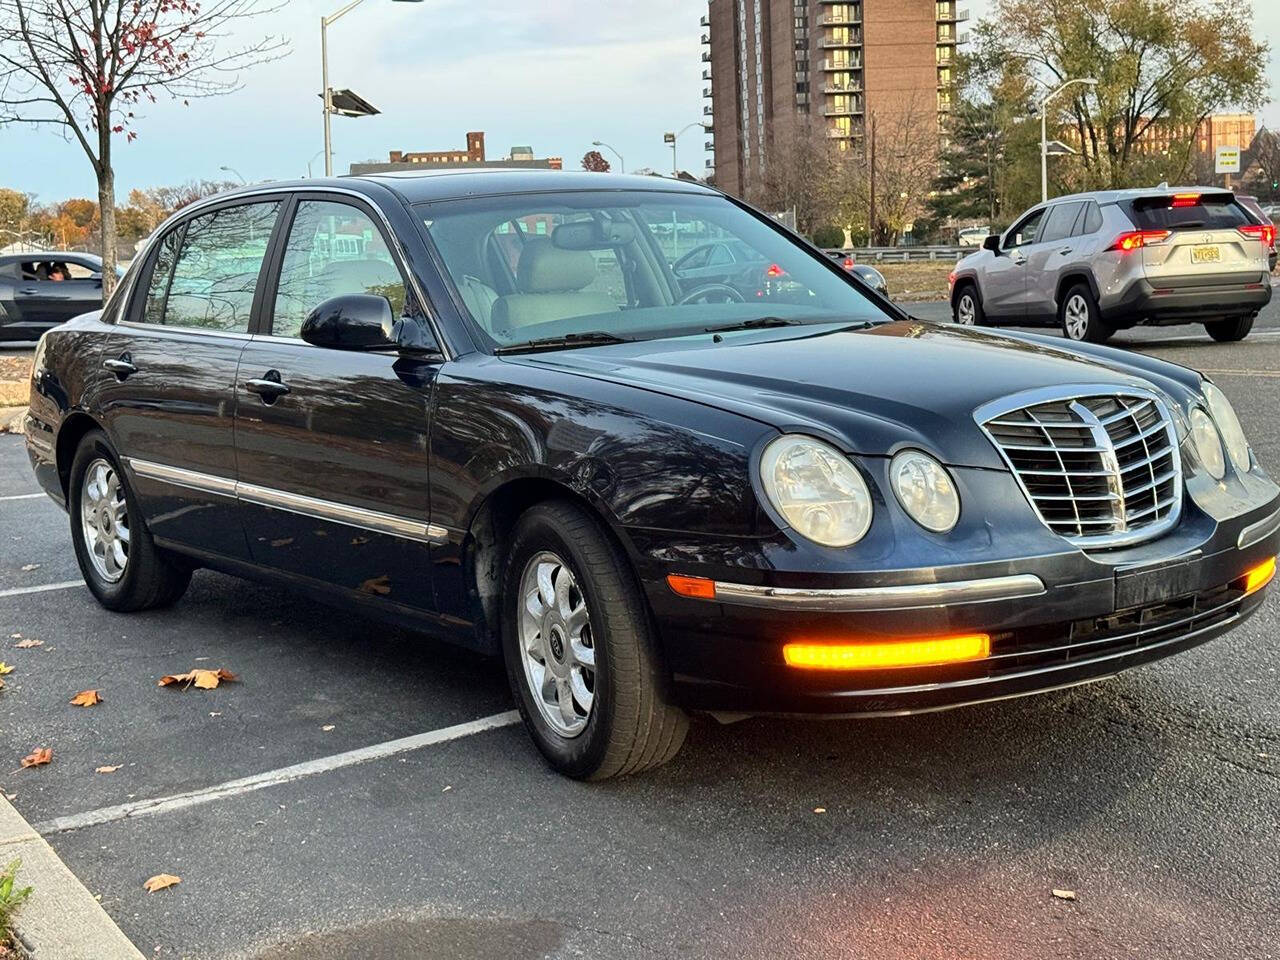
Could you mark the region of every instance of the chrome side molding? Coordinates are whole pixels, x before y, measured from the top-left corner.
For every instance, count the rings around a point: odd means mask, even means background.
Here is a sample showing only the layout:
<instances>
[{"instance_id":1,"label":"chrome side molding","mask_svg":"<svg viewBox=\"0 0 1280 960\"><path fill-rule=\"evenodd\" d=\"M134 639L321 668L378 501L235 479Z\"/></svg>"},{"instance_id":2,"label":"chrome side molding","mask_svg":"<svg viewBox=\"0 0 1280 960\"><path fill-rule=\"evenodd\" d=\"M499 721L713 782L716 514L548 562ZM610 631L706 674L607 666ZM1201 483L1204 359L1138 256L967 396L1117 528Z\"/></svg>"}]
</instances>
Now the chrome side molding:
<instances>
[{"instance_id":1,"label":"chrome side molding","mask_svg":"<svg viewBox=\"0 0 1280 960\"><path fill-rule=\"evenodd\" d=\"M927 584L856 588L826 589L786 588L738 584L716 581L714 601L775 609L840 612L913 609L957 604L1019 599L1043 595L1046 591L1044 584L1036 575L1022 574L1001 577Z\"/></svg>"},{"instance_id":2,"label":"chrome side molding","mask_svg":"<svg viewBox=\"0 0 1280 960\"><path fill-rule=\"evenodd\" d=\"M240 501L430 544L445 543L449 532L442 526L383 512L370 510L332 501L305 496L254 484L243 483L229 478L132 458L123 458L127 466L138 476L169 483L177 486L236 499Z\"/></svg>"}]
</instances>

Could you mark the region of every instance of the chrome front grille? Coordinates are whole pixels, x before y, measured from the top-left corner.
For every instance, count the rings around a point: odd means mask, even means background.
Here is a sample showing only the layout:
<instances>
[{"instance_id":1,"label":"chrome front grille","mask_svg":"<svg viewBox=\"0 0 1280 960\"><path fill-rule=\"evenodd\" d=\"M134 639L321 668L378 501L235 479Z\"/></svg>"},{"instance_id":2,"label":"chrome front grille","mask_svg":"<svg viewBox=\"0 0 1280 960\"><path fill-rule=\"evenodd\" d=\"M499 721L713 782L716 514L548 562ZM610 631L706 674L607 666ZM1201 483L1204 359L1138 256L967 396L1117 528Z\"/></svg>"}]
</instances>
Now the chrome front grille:
<instances>
[{"instance_id":1,"label":"chrome front grille","mask_svg":"<svg viewBox=\"0 0 1280 960\"><path fill-rule=\"evenodd\" d=\"M1118 546L1154 538L1177 522L1183 495L1176 429L1162 401L1154 395L1112 391L1041 398L1046 392L1038 390L1033 398L1017 397L985 406L977 412L978 421L1001 452L1044 524L1074 544L1094 548Z\"/></svg>"}]
</instances>

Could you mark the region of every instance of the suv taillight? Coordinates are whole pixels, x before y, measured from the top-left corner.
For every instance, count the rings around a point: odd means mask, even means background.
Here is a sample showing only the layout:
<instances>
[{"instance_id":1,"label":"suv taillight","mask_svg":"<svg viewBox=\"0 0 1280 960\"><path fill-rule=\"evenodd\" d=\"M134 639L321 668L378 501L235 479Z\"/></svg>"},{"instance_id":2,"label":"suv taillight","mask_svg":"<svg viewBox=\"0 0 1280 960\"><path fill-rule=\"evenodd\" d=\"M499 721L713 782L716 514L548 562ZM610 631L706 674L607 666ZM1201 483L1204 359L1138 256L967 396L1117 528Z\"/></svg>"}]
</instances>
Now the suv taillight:
<instances>
[{"instance_id":1,"label":"suv taillight","mask_svg":"<svg viewBox=\"0 0 1280 960\"><path fill-rule=\"evenodd\" d=\"M1111 251L1130 252L1146 246L1164 243L1171 235L1171 231L1165 230L1142 230L1122 233L1107 250Z\"/></svg>"},{"instance_id":2,"label":"suv taillight","mask_svg":"<svg viewBox=\"0 0 1280 960\"><path fill-rule=\"evenodd\" d=\"M1275 250L1276 228L1274 224L1247 224L1237 227L1238 232L1247 238L1260 240L1265 248Z\"/></svg>"}]
</instances>

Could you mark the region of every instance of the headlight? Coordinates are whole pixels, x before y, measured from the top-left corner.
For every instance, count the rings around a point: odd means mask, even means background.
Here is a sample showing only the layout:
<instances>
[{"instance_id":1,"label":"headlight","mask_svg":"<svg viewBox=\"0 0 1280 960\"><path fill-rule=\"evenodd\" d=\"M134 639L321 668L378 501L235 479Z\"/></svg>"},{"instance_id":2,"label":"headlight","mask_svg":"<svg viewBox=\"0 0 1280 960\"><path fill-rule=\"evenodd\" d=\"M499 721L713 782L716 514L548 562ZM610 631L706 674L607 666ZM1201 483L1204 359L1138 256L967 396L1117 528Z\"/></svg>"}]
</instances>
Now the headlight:
<instances>
[{"instance_id":1,"label":"headlight","mask_svg":"<svg viewBox=\"0 0 1280 960\"><path fill-rule=\"evenodd\" d=\"M960 500L954 484L945 468L931 456L916 450L907 450L895 456L890 465L891 484L898 499L905 511L922 527L938 533L946 533L956 525L960 512Z\"/></svg>"},{"instance_id":2,"label":"headlight","mask_svg":"<svg viewBox=\"0 0 1280 960\"><path fill-rule=\"evenodd\" d=\"M1205 383L1202 392L1208 406L1209 413L1215 424L1232 462L1237 470L1242 473L1248 472L1251 466L1250 451L1247 439L1235 411L1226 396L1213 383Z\"/></svg>"},{"instance_id":3,"label":"headlight","mask_svg":"<svg viewBox=\"0 0 1280 960\"><path fill-rule=\"evenodd\" d=\"M802 435L785 435L771 442L763 452L760 469L763 488L770 501L786 521L801 535L824 546L842 547L854 544L866 534L872 520L872 508L869 490L857 469L837 450L824 442Z\"/></svg>"},{"instance_id":4,"label":"headlight","mask_svg":"<svg viewBox=\"0 0 1280 960\"><path fill-rule=\"evenodd\" d=\"M1215 480L1221 480L1225 474L1225 462L1222 444L1217 430L1210 416L1201 407L1193 407L1189 416L1192 439L1201 462Z\"/></svg>"}]
</instances>

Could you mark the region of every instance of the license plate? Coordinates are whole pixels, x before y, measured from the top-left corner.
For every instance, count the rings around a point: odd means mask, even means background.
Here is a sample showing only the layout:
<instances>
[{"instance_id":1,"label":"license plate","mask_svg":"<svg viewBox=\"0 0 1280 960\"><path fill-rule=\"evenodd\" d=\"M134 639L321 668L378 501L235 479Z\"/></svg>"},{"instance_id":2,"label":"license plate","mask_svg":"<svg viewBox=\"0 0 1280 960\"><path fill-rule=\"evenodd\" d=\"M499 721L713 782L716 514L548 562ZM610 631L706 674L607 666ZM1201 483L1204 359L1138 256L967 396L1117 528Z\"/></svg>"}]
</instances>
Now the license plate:
<instances>
[{"instance_id":1,"label":"license plate","mask_svg":"<svg viewBox=\"0 0 1280 960\"><path fill-rule=\"evenodd\" d=\"M1200 557L1191 557L1180 560L1130 571L1118 571L1115 576L1115 609L1121 610L1161 603L1196 592L1198 588L1197 563Z\"/></svg>"},{"instance_id":2,"label":"license plate","mask_svg":"<svg viewBox=\"0 0 1280 960\"><path fill-rule=\"evenodd\" d=\"M1219 246L1214 245L1210 246L1201 246L1193 247L1191 254L1191 259L1192 263L1208 263L1221 261L1221 254Z\"/></svg>"}]
</instances>

